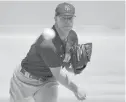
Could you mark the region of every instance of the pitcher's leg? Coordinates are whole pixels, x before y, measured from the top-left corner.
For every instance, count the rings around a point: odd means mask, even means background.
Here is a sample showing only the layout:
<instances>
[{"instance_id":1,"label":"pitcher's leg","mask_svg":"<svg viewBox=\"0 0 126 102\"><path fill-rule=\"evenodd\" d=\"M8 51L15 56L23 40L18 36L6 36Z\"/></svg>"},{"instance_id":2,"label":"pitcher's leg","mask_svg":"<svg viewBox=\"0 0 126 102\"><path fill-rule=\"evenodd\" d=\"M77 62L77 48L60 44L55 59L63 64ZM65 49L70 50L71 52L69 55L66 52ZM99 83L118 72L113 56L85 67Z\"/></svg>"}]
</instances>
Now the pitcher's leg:
<instances>
[{"instance_id":1,"label":"pitcher's leg","mask_svg":"<svg viewBox=\"0 0 126 102\"><path fill-rule=\"evenodd\" d=\"M49 82L43 86L35 95L34 97L35 101L36 102L57 102L58 94L58 83L56 82Z\"/></svg>"},{"instance_id":2,"label":"pitcher's leg","mask_svg":"<svg viewBox=\"0 0 126 102\"><path fill-rule=\"evenodd\" d=\"M11 101L9 102L57 102L58 90L58 84L55 79L56 78L50 78L46 81L42 81L29 78L28 78L21 73L20 70L16 70L14 73L14 74L11 80L10 91Z\"/></svg>"},{"instance_id":3,"label":"pitcher's leg","mask_svg":"<svg viewBox=\"0 0 126 102\"><path fill-rule=\"evenodd\" d=\"M34 97L32 96L28 96L30 97L23 98L19 100L15 99L14 101L14 99L11 95L10 97L10 101L8 102L35 102Z\"/></svg>"},{"instance_id":4,"label":"pitcher's leg","mask_svg":"<svg viewBox=\"0 0 126 102\"><path fill-rule=\"evenodd\" d=\"M10 84L10 91L9 89L10 97L10 102L15 102L15 101L23 98L22 95L22 93L20 89L19 83L15 81L14 75L11 79Z\"/></svg>"},{"instance_id":5,"label":"pitcher's leg","mask_svg":"<svg viewBox=\"0 0 126 102\"><path fill-rule=\"evenodd\" d=\"M36 91L41 88L44 84L42 81L40 84L40 81L28 78L25 77L20 71L21 70L16 70L13 75L13 76L10 81L10 102L34 102L34 100L33 96Z\"/></svg>"}]
</instances>

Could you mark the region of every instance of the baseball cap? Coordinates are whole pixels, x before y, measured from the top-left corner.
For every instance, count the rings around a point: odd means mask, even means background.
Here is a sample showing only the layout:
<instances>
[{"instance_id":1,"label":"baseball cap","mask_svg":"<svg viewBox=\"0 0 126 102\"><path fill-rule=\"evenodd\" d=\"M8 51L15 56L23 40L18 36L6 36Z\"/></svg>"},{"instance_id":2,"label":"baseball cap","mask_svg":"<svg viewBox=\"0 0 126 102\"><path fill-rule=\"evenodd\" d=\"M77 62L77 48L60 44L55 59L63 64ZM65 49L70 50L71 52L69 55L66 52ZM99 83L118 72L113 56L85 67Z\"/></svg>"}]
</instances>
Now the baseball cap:
<instances>
[{"instance_id":1,"label":"baseball cap","mask_svg":"<svg viewBox=\"0 0 126 102\"><path fill-rule=\"evenodd\" d=\"M74 15L75 13L75 7L71 4L64 2L65 3L61 3L56 7L55 12L56 17L57 15L66 16L76 16Z\"/></svg>"}]
</instances>

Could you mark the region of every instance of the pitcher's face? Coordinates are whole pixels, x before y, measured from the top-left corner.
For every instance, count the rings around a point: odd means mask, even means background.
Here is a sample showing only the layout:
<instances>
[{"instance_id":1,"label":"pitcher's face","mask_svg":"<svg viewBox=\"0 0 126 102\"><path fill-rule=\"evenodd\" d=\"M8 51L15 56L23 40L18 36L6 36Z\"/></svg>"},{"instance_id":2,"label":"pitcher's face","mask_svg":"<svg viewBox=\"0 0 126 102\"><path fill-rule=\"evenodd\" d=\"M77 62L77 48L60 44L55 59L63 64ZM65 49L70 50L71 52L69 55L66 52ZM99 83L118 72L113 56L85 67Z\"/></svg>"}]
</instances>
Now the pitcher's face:
<instances>
[{"instance_id":1,"label":"pitcher's face","mask_svg":"<svg viewBox=\"0 0 126 102\"><path fill-rule=\"evenodd\" d=\"M57 24L59 29L63 32L64 32L68 33L73 27L73 21L74 17L72 16L64 16L66 15L62 16L58 15L60 16L56 16L55 20Z\"/></svg>"}]
</instances>

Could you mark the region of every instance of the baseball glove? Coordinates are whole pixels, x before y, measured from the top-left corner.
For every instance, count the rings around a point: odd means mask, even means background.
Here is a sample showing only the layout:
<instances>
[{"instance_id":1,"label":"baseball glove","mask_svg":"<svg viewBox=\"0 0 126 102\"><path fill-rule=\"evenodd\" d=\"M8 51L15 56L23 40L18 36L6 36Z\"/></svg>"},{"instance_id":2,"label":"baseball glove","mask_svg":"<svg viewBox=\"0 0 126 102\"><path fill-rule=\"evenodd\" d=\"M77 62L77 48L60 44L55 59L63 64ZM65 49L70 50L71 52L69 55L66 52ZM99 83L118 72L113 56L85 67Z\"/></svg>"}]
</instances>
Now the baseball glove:
<instances>
[{"instance_id":1,"label":"baseball glove","mask_svg":"<svg viewBox=\"0 0 126 102\"><path fill-rule=\"evenodd\" d=\"M86 67L88 62L90 61L92 52L92 43L88 43L84 44L79 44L74 46L70 49L71 57L70 62L74 71L75 74L80 74Z\"/></svg>"}]
</instances>

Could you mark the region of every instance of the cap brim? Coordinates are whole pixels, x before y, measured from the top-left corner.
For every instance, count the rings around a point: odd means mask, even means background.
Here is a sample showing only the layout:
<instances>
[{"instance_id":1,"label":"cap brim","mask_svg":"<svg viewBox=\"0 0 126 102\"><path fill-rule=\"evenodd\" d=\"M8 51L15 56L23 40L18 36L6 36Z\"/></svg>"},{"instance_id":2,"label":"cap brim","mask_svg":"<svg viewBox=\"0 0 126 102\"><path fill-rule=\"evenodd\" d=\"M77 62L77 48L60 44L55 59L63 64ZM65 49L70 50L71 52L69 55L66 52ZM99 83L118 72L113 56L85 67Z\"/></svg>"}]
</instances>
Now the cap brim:
<instances>
[{"instance_id":1,"label":"cap brim","mask_svg":"<svg viewBox=\"0 0 126 102\"><path fill-rule=\"evenodd\" d=\"M74 14L64 13L65 14L60 14L61 16L65 16L76 17Z\"/></svg>"}]
</instances>

